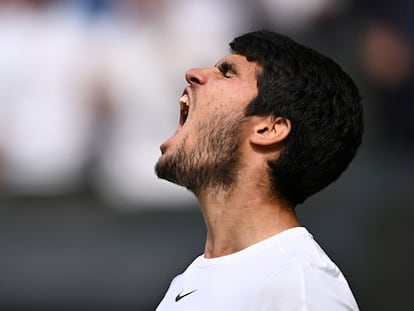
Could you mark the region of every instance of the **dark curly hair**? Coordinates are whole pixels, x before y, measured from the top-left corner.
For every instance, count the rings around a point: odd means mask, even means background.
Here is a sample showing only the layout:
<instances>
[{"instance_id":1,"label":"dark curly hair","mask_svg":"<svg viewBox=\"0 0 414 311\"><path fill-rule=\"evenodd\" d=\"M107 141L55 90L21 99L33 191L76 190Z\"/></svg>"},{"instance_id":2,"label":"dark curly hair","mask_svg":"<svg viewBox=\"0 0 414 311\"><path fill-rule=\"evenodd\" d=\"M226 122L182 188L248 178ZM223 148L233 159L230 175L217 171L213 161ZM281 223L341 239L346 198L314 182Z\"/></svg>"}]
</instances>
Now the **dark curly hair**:
<instances>
[{"instance_id":1,"label":"dark curly hair","mask_svg":"<svg viewBox=\"0 0 414 311\"><path fill-rule=\"evenodd\" d=\"M363 111L358 90L351 78L331 59L282 35L267 31L255 31L236 38L229 44L233 53L243 55L249 60L257 63L263 68L258 77L258 95L247 107L245 112L246 116L256 115L282 117L290 120L292 127L279 158L268 162L270 179L274 193L295 206L303 202L311 195L319 191L338 178L354 157L361 142L363 131Z\"/></svg>"}]
</instances>

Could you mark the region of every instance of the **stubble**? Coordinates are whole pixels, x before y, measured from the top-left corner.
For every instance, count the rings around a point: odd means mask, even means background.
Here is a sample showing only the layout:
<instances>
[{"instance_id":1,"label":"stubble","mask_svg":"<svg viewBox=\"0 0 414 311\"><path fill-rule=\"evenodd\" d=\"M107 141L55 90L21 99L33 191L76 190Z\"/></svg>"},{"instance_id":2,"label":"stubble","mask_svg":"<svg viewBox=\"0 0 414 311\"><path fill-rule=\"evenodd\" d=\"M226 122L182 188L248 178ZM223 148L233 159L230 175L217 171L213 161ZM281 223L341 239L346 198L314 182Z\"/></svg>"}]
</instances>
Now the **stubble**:
<instances>
[{"instance_id":1,"label":"stubble","mask_svg":"<svg viewBox=\"0 0 414 311\"><path fill-rule=\"evenodd\" d=\"M240 132L244 121L244 117L233 118L231 119L227 116L221 116L214 118L209 122L202 122L197 128L195 135L198 143L191 148L188 143L188 137L184 138L174 154L162 156L156 165L155 170L158 177L185 187L197 195L202 191L214 191L229 190L235 183L241 164L241 136Z\"/></svg>"}]
</instances>

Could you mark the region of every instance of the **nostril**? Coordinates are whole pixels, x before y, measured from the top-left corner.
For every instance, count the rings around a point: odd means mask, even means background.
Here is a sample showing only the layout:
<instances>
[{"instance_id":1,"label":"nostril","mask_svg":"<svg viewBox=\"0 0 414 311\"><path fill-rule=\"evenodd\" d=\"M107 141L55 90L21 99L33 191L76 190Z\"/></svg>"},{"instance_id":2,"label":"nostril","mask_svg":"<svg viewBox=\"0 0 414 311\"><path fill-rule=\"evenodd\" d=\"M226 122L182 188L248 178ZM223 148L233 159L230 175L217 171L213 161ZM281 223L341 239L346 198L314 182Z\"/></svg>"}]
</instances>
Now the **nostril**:
<instances>
[{"instance_id":1,"label":"nostril","mask_svg":"<svg viewBox=\"0 0 414 311\"><path fill-rule=\"evenodd\" d=\"M190 83L191 82L195 83L200 84L199 78L198 80L196 77L191 77L190 79Z\"/></svg>"},{"instance_id":2,"label":"nostril","mask_svg":"<svg viewBox=\"0 0 414 311\"><path fill-rule=\"evenodd\" d=\"M205 82L205 78L203 73L201 69L197 68L194 68L187 71L185 77L188 83L191 84L202 84Z\"/></svg>"}]
</instances>

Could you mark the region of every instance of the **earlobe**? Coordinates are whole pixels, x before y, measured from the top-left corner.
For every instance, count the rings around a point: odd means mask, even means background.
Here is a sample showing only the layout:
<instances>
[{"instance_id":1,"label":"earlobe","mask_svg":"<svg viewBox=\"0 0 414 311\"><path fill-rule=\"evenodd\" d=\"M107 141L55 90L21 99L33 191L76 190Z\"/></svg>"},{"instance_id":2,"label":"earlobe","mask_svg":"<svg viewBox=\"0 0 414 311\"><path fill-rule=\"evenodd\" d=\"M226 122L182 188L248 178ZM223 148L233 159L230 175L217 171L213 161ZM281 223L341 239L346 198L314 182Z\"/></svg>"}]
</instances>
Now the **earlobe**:
<instances>
[{"instance_id":1,"label":"earlobe","mask_svg":"<svg viewBox=\"0 0 414 311\"><path fill-rule=\"evenodd\" d=\"M250 142L257 145L267 146L281 142L286 139L290 132L291 128L291 124L290 120L282 117L277 117L275 118L270 116L260 120L254 127L253 131L250 137Z\"/></svg>"}]
</instances>

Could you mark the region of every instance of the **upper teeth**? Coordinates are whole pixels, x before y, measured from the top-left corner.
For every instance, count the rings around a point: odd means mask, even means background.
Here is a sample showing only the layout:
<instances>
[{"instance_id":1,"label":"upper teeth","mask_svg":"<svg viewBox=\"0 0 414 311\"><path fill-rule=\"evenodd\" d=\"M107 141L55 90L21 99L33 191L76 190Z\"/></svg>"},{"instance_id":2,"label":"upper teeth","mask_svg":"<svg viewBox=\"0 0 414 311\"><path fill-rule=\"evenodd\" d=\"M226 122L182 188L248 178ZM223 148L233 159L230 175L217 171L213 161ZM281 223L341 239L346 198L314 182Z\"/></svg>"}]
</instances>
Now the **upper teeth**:
<instances>
[{"instance_id":1,"label":"upper teeth","mask_svg":"<svg viewBox=\"0 0 414 311\"><path fill-rule=\"evenodd\" d=\"M180 98L179 103L180 104L183 109L185 105L187 108L189 105L189 99L187 94L185 94Z\"/></svg>"}]
</instances>

